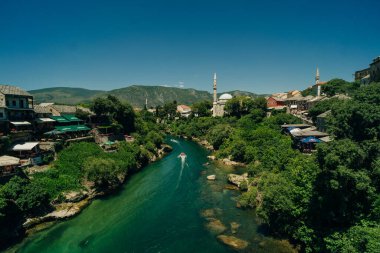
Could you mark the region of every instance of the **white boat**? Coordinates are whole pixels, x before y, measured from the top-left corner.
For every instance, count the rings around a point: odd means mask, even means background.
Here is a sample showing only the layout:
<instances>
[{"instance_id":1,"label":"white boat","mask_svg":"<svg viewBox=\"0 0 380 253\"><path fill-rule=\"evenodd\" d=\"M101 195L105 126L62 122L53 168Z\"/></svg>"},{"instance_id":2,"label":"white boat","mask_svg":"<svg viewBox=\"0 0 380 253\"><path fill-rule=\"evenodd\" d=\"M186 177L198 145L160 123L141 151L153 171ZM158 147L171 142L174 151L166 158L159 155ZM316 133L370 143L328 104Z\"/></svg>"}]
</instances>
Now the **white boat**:
<instances>
[{"instance_id":1,"label":"white boat","mask_svg":"<svg viewBox=\"0 0 380 253\"><path fill-rule=\"evenodd\" d=\"M178 157L181 158L185 158L187 155L183 152L182 151Z\"/></svg>"}]
</instances>

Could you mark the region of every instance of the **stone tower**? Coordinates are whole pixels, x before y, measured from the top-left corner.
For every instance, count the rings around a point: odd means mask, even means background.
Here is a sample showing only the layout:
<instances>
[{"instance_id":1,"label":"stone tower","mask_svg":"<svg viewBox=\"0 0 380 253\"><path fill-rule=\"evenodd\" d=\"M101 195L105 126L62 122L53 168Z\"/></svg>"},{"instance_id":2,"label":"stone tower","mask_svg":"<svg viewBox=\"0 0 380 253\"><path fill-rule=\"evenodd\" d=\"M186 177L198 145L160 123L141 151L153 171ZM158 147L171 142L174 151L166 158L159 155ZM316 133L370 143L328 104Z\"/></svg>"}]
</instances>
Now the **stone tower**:
<instances>
[{"instance_id":1,"label":"stone tower","mask_svg":"<svg viewBox=\"0 0 380 253\"><path fill-rule=\"evenodd\" d=\"M217 105L217 82L216 73L214 73L213 84L213 117L217 116L216 115Z\"/></svg>"},{"instance_id":2,"label":"stone tower","mask_svg":"<svg viewBox=\"0 0 380 253\"><path fill-rule=\"evenodd\" d=\"M321 91L320 80L319 68L317 67L315 80L315 84L317 87L317 96L319 97L321 95Z\"/></svg>"}]
</instances>

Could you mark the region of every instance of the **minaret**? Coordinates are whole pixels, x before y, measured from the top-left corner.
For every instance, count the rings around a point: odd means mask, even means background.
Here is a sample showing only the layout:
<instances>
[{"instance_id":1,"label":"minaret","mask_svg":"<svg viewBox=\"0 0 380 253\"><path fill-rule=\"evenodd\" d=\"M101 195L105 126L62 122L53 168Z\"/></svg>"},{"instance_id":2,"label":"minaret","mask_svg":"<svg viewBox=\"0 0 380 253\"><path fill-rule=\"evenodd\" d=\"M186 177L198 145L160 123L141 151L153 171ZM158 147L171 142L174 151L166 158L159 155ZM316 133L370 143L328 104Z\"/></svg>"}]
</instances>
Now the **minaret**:
<instances>
[{"instance_id":1,"label":"minaret","mask_svg":"<svg viewBox=\"0 0 380 253\"><path fill-rule=\"evenodd\" d=\"M216 73L214 73L213 86L213 102L216 103L217 101L217 82Z\"/></svg>"},{"instance_id":2,"label":"minaret","mask_svg":"<svg viewBox=\"0 0 380 253\"><path fill-rule=\"evenodd\" d=\"M319 97L321 94L321 88L319 84L320 83L320 79L319 68L317 67L315 80L315 84L317 87L317 96Z\"/></svg>"},{"instance_id":3,"label":"minaret","mask_svg":"<svg viewBox=\"0 0 380 253\"><path fill-rule=\"evenodd\" d=\"M217 116L216 115L217 99L217 82L216 73L214 73L213 86L213 117Z\"/></svg>"}]
</instances>

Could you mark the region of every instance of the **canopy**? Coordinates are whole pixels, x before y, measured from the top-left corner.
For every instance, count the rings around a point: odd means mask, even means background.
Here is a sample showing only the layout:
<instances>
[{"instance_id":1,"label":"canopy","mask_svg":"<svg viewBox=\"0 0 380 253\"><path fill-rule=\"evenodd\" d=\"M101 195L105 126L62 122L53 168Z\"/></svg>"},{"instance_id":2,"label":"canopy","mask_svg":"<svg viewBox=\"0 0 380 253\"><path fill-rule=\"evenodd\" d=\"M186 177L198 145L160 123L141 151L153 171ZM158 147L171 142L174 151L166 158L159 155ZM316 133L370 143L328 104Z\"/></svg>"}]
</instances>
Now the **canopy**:
<instances>
[{"instance_id":1,"label":"canopy","mask_svg":"<svg viewBox=\"0 0 380 253\"><path fill-rule=\"evenodd\" d=\"M90 128L84 125L78 125L73 127L77 127L75 128L79 131L87 131L92 130Z\"/></svg>"},{"instance_id":2,"label":"canopy","mask_svg":"<svg viewBox=\"0 0 380 253\"><path fill-rule=\"evenodd\" d=\"M322 141L318 139L313 136L311 136L301 139L301 142L304 143L319 143Z\"/></svg>"},{"instance_id":3,"label":"canopy","mask_svg":"<svg viewBox=\"0 0 380 253\"><path fill-rule=\"evenodd\" d=\"M31 125L31 123L27 121L21 121L17 122L9 122L12 124L16 126L17 126Z\"/></svg>"},{"instance_id":4,"label":"canopy","mask_svg":"<svg viewBox=\"0 0 380 253\"><path fill-rule=\"evenodd\" d=\"M61 116L51 116L50 118L60 123L66 123L71 122L65 118Z\"/></svg>"},{"instance_id":5,"label":"canopy","mask_svg":"<svg viewBox=\"0 0 380 253\"><path fill-rule=\"evenodd\" d=\"M331 136L325 136L327 137L318 138L323 142L328 142L332 141L330 137Z\"/></svg>"},{"instance_id":6,"label":"canopy","mask_svg":"<svg viewBox=\"0 0 380 253\"><path fill-rule=\"evenodd\" d=\"M46 123L55 122L55 120L50 118L37 118L36 121L38 123Z\"/></svg>"},{"instance_id":7,"label":"canopy","mask_svg":"<svg viewBox=\"0 0 380 253\"><path fill-rule=\"evenodd\" d=\"M83 131L87 131L92 130L86 126L82 125L71 125L69 126L56 126L56 128L58 131L65 132L70 132Z\"/></svg>"},{"instance_id":8,"label":"canopy","mask_svg":"<svg viewBox=\"0 0 380 253\"><path fill-rule=\"evenodd\" d=\"M58 130L53 130L45 133L43 134L45 135L58 135L64 133Z\"/></svg>"},{"instance_id":9,"label":"canopy","mask_svg":"<svg viewBox=\"0 0 380 253\"><path fill-rule=\"evenodd\" d=\"M9 166L16 165L20 164L20 159L16 157L8 156L5 155L0 157L0 166Z\"/></svg>"},{"instance_id":10,"label":"canopy","mask_svg":"<svg viewBox=\"0 0 380 253\"><path fill-rule=\"evenodd\" d=\"M64 114L61 116L71 122L76 122L83 121L81 120L74 115L70 114Z\"/></svg>"},{"instance_id":11,"label":"canopy","mask_svg":"<svg viewBox=\"0 0 380 253\"><path fill-rule=\"evenodd\" d=\"M33 148L39 144L39 142L26 142L22 144L17 144L13 146L12 150L15 151L29 151L33 149Z\"/></svg>"},{"instance_id":12,"label":"canopy","mask_svg":"<svg viewBox=\"0 0 380 253\"><path fill-rule=\"evenodd\" d=\"M302 131L300 128L294 128L289 131L291 134Z\"/></svg>"}]
</instances>

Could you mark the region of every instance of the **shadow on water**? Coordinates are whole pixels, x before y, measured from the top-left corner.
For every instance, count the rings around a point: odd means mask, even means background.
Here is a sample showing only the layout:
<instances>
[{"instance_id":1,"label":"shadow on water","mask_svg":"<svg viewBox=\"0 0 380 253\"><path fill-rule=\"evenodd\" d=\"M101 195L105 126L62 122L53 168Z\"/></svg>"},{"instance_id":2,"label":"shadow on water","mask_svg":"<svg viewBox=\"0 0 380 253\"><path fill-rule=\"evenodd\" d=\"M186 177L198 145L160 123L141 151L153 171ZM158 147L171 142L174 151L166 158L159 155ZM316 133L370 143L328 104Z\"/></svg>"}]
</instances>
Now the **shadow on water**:
<instances>
[{"instance_id":1,"label":"shadow on water","mask_svg":"<svg viewBox=\"0 0 380 253\"><path fill-rule=\"evenodd\" d=\"M92 234L88 236L79 242L78 246L81 248L85 248L88 247L88 246L90 242L91 241L95 238L95 234Z\"/></svg>"}]
</instances>

